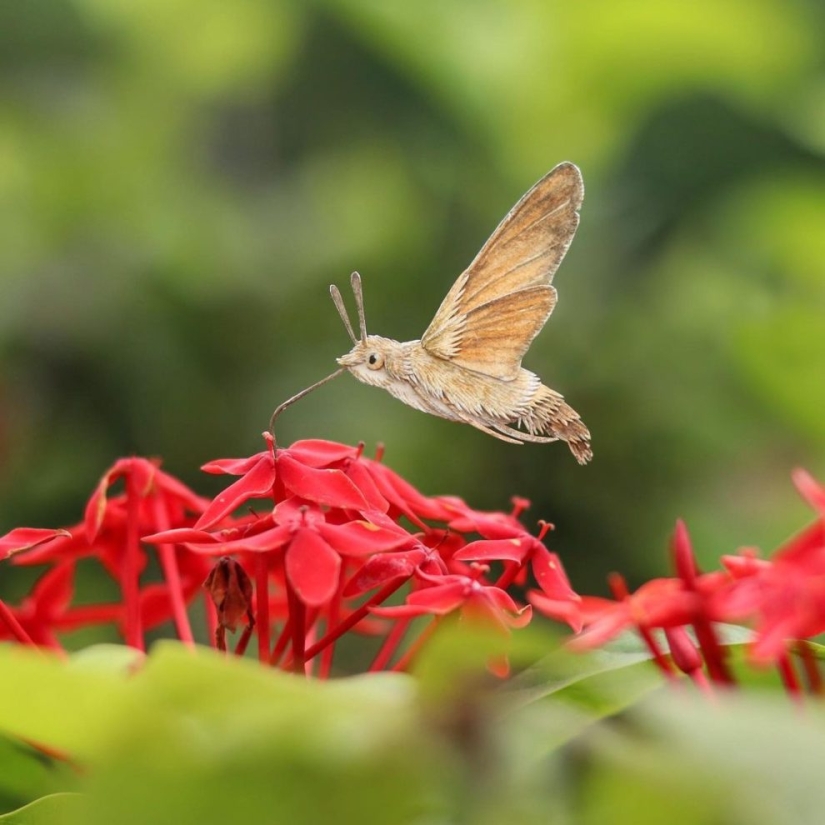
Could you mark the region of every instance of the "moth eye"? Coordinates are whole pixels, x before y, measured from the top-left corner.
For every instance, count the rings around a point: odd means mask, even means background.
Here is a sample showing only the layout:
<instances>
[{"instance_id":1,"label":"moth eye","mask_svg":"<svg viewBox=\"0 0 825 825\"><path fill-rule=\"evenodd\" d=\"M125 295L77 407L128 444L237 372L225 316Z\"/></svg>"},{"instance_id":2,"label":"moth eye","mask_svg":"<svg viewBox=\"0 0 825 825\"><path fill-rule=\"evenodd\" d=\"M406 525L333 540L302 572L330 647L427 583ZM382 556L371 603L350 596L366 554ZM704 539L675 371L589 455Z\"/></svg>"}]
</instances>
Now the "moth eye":
<instances>
[{"instance_id":1,"label":"moth eye","mask_svg":"<svg viewBox=\"0 0 825 825\"><path fill-rule=\"evenodd\" d=\"M383 368L384 360L382 355L378 353L371 353L368 358L368 364L369 368L373 370L377 370Z\"/></svg>"}]
</instances>

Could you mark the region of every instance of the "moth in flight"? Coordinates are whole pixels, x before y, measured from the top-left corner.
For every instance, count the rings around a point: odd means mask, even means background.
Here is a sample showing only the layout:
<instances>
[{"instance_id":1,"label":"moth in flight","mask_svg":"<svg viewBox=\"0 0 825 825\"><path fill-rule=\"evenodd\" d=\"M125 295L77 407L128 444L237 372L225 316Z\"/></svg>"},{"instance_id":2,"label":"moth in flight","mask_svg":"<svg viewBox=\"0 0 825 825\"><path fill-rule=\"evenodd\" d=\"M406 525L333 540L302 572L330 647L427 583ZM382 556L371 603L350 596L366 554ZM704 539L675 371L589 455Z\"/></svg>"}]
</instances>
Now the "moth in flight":
<instances>
[{"instance_id":1,"label":"moth in flight","mask_svg":"<svg viewBox=\"0 0 825 825\"><path fill-rule=\"evenodd\" d=\"M283 403L273 414L270 427L285 408L346 370L364 384L380 387L410 406L452 421L467 423L495 438L511 443L546 443L565 440L580 465L591 460L590 433L578 414L558 392L544 385L536 374L521 367L522 358L552 312L558 296L551 282L575 234L583 195L583 183L579 169L570 162L560 164L540 179L512 208L466 270L456 280L420 340L403 342L367 333L361 279L357 272L350 277L359 319L359 337L355 335L337 286L330 286L332 298L353 344L351 351L337 359L339 370Z\"/></svg>"}]
</instances>

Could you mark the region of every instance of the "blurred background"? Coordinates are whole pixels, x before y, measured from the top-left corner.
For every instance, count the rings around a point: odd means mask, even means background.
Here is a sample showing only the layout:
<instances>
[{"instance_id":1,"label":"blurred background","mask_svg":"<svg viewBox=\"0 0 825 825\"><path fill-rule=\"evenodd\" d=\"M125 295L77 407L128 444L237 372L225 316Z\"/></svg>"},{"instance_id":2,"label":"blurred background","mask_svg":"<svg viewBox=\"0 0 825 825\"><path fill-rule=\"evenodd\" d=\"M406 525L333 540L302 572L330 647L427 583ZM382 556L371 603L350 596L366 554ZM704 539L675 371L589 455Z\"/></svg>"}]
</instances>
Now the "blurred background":
<instances>
[{"instance_id":1,"label":"blurred background","mask_svg":"<svg viewBox=\"0 0 825 825\"><path fill-rule=\"evenodd\" d=\"M527 522L544 517L557 525L550 539L580 592L603 592L606 573L622 569L633 584L667 571L666 542L676 517L685 517L705 565L746 543L769 550L810 518L789 480L798 464L825 478L825 7L815 0L697 0L691 2L424 0L420 2L233 0L30 0L0 5L0 530L74 523L103 470L122 454L161 456L166 469L208 495L221 484L197 469L205 460L256 452L274 406L328 373L351 344L327 294L330 282L345 287L354 268L363 275L369 331L403 340L419 338L447 290L513 203L554 164L569 159L581 167L587 189L579 233L557 276L560 304L524 362L568 398L592 430L595 460L581 469L563 445L514 447L411 409L345 375L284 414L277 431L282 444L306 437L386 445L386 462L426 492L459 494L477 507L507 509L514 493L533 499Z\"/></svg>"}]
</instances>

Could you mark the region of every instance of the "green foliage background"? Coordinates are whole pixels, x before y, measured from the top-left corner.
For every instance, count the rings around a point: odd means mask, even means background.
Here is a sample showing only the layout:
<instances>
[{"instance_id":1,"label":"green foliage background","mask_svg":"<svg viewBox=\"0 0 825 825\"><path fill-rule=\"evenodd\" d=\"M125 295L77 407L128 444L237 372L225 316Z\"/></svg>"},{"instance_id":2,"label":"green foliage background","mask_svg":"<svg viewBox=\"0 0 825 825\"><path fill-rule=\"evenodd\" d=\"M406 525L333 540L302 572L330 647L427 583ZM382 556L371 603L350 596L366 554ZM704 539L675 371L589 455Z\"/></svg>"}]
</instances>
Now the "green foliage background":
<instances>
[{"instance_id":1,"label":"green foliage background","mask_svg":"<svg viewBox=\"0 0 825 825\"><path fill-rule=\"evenodd\" d=\"M303 3L283 0L29 0L0 6L0 527L73 523L103 469L119 454L162 455L166 468L206 493L216 489L196 468L209 458L255 452L273 406L330 371L349 343L326 292L357 268L364 278L370 330L401 339L418 338L451 283L517 197L561 159L580 164L587 187L581 230L557 278L560 305L525 362L566 395L594 431L593 466L579 469L563 446L515 448L412 410L345 377L288 412L278 425L283 442L305 437L386 443L388 463L428 492L459 493L477 506L505 508L512 493L533 498L532 516L557 523L553 541L579 590L601 590L605 572L621 568L634 580L664 570L665 538L676 516L686 517L707 564L742 543L771 547L807 518L787 478L795 464L825 475L825 322L825 10L816 0L745 0L548 2L321 0Z\"/></svg>"}]
</instances>

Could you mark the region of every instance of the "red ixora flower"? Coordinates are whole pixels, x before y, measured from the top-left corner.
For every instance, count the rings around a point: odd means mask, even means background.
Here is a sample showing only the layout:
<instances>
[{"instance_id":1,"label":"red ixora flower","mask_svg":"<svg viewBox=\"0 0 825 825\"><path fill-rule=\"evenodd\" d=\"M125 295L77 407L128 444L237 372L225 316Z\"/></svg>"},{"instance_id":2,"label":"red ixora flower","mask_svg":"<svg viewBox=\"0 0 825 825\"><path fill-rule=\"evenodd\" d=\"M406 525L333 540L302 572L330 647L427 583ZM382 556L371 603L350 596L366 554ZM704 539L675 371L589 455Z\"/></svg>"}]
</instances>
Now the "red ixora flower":
<instances>
[{"instance_id":1,"label":"red ixora flower","mask_svg":"<svg viewBox=\"0 0 825 825\"><path fill-rule=\"evenodd\" d=\"M702 689L709 689L709 681L730 685L736 681L720 638L719 624L749 621L755 629L749 648L751 662L761 665L774 664L790 694L797 695L802 691L791 653L798 654L811 693L823 693L823 684L816 659L806 640L825 631L825 488L808 473L798 469L792 476L799 491L817 513L817 520L783 544L770 559L761 559L753 548L744 548L736 555L722 556L723 570L701 574L697 565L686 526L679 520L671 542L677 577L656 579L642 585L635 593L630 594L622 577L615 573L609 580L616 601L592 597L558 602L540 591L529 591L528 598L539 611L551 617L568 622L579 633L568 642L572 650L598 648L629 628L639 633L662 671L672 679L675 667L688 674Z\"/></svg>"},{"instance_id":2,"label":"red ixora flower","mask_svg":"<svg viewBox=\"0 0 825 825\"><path fill-rule=\"evenodd\" d=\"M41 620L35 640L48 638L51 646L56 646L57 632L68 630L71 622L76 626L106 621L117 622L130 646L143 650L145 621L155 625L174 617L179 636L191 645L193 638L185 603L198 591L210 565L198 556L175 551L169 544L156 549L165 580L144 594L141 589L140 577L147 564L146 551L140 540L142 534L191 523L207 502L160 468L158 462L140 458L120 459L105 472L88 501L83 522L65 530L51 531L52 535L25 528L13 530L0 540L15 565L48 565L62 571L66 583L73 581L75 567L81 559L96 558L120 585L122 601L119 605L91 605L69 609L72 593L64 589L49 588L41 597L37 614ZM124 491L113 495L112 488L118 481L123 483ZM48 573L42 581L50 581Z\"/></svg>"},{"instance_id":3,"label":"red ixora flower","mask_svg":"<svg viewBox=\"0 0 825 825\"><path fill-rule=\"evenodd\" d=\"M817 512L818 518L810 525L786 541L769 560L761 560L750 550L737 557L725 557L723 561L736 580L716 597L716 613L735 620L750 619L757 633L751 649L752 660L758 664L781 664L798 640L808 639L825 632L825 489L807 472L798 469L792 477L800 493Z\"/></svg>"},{"instance_id":4,"label":"red ixora flower","mask_svg":"<svg viewBox=\"0 0 825 825\"><path fill-rule=\"evenodd\" d=\"M214 460L203 467L206 472L238 477L211 501L205 501L147 459L122 459L105 473L88 502L83 522L65 531L17 530L0 539L0 546L17 564L45 564L52 568L30 600L16 607L0 605L0 618L9 635L25 643L59 645L59 631L84 614L88 621L112 621L123 630L127 643L142 649L144 631L173 618L179 636L192 643L188 608L198 595L205 597L211 642L225 651L227 634L244 628L234 653L242 654L254 632L261 662L326 677L332 670L336 641L349 632L384 637L370 669L404 669L443 615L455 612L465 621L490 623L503 633L529 622L532 609L505 591L510 583L523 583L531 568L542 591L560 602L577 600L557 556L541 543L550 525L542 521L538 536L531 535L517 519L528 503L518 498L511 513L478 512L455 496L426 496L376 458L365 458L362 448L318 440L299 441L287 448L277 448L271 435L265 433L265 450L247 458ZM73 590L69 587L78 559L96 558L121 586L122 604L72 607ZM163 576L160 581L144 581L152 553L156 553ZM386 601L400 588L409 588L405 605L386 607ZM423 630L411 619L428 613L434 620ZM115 483L123 483L122 493L112 493Z\"/></svg>"}]
</instances>

